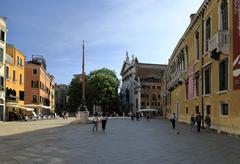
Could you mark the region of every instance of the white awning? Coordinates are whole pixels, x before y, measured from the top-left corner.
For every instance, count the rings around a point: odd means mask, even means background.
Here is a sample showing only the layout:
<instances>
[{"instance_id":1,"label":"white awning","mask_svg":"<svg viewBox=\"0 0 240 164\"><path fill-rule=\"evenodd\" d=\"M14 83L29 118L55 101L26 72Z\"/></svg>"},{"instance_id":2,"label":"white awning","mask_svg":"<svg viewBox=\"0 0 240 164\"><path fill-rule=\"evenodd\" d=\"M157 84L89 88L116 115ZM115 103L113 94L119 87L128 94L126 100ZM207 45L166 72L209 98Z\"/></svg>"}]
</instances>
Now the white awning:
<instances>
[{"instance_id":1,"label":"white awning","mask_svg":"<svg viewBox=\"0 0 240 164\"><path fill-rule=\"evenodd\" d=\"M33 108L41 108L50 109L50 106L46 106L35 104L26 104L23 106Z\"/></svg>"},{"instance_id":2,"label":"white awning","mask_svg":"<svg viewBox=\"0 0 240 164\"><path fill-rule=\"evenodd\" d=\"M157 112L159 110L155 109L147 108L146 109L142 109L138 111L140 112Z\"/></svg>"},{"instance_id":3,"label":"white awning","mask_svg":"<svg viewBox=\"0 0 240 164\"><path fill-rule=\"evenodd\" d=\"M34 111L34 109L33 108L29 108L22 106L11 104L6 104L7 107L10 107L22 109L28 111Z\"/></svg>"}]
</instances>

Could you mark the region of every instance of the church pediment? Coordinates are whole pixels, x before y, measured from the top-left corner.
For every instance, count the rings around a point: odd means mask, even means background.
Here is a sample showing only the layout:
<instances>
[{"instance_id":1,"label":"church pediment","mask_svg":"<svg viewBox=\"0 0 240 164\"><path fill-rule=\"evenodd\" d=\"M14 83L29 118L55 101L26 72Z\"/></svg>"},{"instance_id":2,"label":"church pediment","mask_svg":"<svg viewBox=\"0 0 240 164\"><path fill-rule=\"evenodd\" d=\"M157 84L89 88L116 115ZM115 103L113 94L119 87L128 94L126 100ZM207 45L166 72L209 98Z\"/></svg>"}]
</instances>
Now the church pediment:
<instances>
[{"instance_id":1,"label":"church pediment","mask_svg":"<svg viewBox=\"0 0 240 164\"><path fill-rule=\"evenodd\" d=\"M121 75L129 69L130 65L130 64L125 61L124 61L121 71L120 75L121 73Z\"/></svg>"}]
</instances>

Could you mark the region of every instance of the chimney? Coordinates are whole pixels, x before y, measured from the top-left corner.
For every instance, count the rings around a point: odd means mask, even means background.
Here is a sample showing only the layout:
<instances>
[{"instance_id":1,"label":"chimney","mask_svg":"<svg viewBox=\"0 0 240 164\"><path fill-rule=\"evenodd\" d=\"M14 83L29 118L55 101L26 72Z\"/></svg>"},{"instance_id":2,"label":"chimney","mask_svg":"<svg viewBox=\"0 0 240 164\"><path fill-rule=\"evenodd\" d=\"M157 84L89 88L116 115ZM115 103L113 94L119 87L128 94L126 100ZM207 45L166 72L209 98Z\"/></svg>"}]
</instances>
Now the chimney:
<instances>
[{"instance_id":1,"label":"chimney","mask_svg":"<svg viewBox=\"0 0 240 164\"><path fill-rule=\"evenodd\" d=\"M190 22L192 22L195 16L195 13L192 13L190 16Z\"/></svg>"}]
</instances>

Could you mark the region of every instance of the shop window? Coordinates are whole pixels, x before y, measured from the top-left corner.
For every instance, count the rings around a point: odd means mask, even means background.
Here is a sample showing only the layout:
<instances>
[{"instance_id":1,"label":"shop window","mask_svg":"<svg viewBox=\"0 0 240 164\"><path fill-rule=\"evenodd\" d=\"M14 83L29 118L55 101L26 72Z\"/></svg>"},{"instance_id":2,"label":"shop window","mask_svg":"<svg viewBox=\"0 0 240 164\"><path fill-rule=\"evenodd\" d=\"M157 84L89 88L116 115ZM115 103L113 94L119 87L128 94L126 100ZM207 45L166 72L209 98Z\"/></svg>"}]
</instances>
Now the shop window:
<instances>
[{"instance_id":1,"label":"shop window","mask_svg":"<svg viewBox=\"0 0 240 164\"><path fill-rule=\"evenodd\" d=\"M23 101L24 99L24 91L19 91L19 99Z\"/></svg>"}]
</instances>

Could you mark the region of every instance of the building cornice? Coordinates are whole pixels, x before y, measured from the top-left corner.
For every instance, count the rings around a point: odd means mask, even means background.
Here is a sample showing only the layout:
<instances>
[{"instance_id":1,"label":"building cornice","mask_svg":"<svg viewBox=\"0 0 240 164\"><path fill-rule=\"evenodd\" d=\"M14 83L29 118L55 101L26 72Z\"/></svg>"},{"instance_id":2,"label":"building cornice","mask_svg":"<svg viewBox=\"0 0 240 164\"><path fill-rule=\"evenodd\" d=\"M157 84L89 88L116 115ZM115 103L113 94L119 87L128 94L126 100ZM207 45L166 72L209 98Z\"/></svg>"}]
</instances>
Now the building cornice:
<instances>
[{"instance_id":1,"label":"building cornice","mask_svg":"<svg viewBox=\"0 0 240 164\"><path fill-rule=\"evenodd\" d=\"M194 16L192 20L182 36L177 44L177 46L175 47L169 60L171 61L175 56L177 53L177 52L182 45L182 44L185 40L185 39L192 29L201 16L204 12L204 11L209 5L212 0L204 0L204 1L200 7L197 12Z\"/></svg>"}]
</instances>

